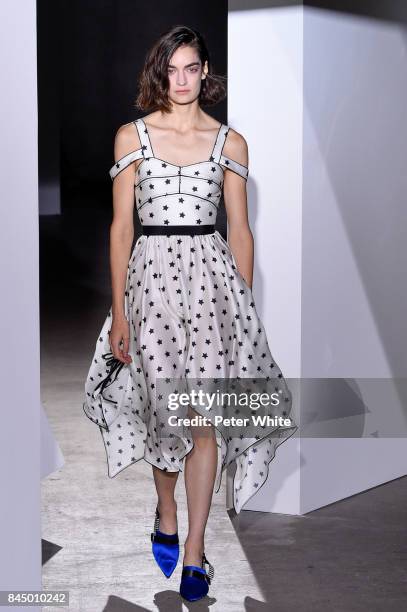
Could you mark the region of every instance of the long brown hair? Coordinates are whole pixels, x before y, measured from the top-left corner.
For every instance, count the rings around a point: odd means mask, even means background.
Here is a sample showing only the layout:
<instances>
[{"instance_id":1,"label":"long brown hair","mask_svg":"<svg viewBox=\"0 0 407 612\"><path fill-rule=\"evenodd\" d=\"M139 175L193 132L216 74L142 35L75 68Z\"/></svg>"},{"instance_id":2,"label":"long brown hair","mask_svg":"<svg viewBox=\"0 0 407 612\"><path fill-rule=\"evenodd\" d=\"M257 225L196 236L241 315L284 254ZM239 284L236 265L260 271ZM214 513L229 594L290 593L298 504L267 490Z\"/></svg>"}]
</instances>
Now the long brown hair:
<instances>
[{"instance_id":1,"label":"long brown hair","mask_svg":"<svg viewBox=\"0 0 407 612\"><path fill-rule=\"evenodd\" d=\"M213 73L208 50L203 37L197 30L181 25L176 25L161 35L157 41L147 53L146 60L138 81L139 92L135 101L135 106L143 111L159 110L170 113L171 107L168 97L168 67L171 57L178 47L185 44L196 49L203 67L206 60L208 64L208 72L205 79L201 80L201 88L199 96L199 105L204 106L209 106L217 104L226 97L226 77Z\"/></svg>"}]
</instances>

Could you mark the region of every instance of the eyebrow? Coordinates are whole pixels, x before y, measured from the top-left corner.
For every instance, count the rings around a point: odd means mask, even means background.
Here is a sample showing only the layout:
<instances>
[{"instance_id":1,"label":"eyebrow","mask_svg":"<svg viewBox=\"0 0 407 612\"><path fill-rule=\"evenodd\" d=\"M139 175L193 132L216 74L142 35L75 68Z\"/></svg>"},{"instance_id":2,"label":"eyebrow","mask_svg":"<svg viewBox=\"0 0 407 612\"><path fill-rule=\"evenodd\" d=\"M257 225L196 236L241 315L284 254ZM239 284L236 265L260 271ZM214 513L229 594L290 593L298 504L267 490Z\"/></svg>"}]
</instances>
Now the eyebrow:
<instances>
[{"instance_id":1,"label":"eyebrow","mask_svg":"<svg viewBox=\"0 0 407 612\"><path fill-rule=\"evenodd\" d=\"M197 62L193 62L189 64L185 65L185 68L197 65L200 65L200 62L196 61ZM175 68L177 67L171 64L169 64L168 67Z\"/></svg>"}]
</instances>

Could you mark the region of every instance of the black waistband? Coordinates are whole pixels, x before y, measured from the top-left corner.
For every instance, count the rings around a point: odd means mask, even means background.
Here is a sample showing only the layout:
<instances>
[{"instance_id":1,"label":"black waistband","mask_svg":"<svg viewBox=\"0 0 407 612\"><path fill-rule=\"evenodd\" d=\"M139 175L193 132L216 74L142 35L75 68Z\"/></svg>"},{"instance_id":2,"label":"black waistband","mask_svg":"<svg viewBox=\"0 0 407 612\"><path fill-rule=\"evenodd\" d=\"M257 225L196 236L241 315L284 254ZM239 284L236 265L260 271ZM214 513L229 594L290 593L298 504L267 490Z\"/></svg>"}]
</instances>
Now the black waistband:
<instances>
[{"instance_id":1,"label":"black waistband","mask_svg":"<svg viewBox=\"0 0 407 612\"><path fill-rule=\"evenodd\" d=\"M215 229L215 224L207 224L205 225L174 225L170 226L164 225L142 225L142 231L143 235L176 235L180 234L185 235L198 235L205 234L214 233Z\"/></svg>"}]
</instances>

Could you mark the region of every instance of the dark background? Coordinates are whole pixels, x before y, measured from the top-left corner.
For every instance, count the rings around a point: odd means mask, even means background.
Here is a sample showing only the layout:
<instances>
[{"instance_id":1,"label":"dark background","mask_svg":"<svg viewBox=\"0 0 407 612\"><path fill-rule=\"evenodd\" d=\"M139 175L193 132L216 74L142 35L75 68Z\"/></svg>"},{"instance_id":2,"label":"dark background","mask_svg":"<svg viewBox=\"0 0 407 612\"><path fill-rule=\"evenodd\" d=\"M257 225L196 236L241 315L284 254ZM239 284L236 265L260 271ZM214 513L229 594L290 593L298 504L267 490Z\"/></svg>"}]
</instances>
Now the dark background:
<instances>
[{"instance_id":1,"label":"dark background","mask_svg":"<svg viewBox=\"0 0 407 612\"><path fill-rule=\"evenodd\" d=\"M39 80L40 150L43 154L40 179L47 174L47 158L54 156L50 146L41 148L41 142L51 143L53 135L49 133L50 115L59 114L59 120L52 123L59 129L60 143L60 172L64 211L74 203L68 197L88 190L92 194L95 187L110 190L108 171L113 163L113 144L115 132L121 125L147 113L135 109L134 100L137 94L137 83L148 49L163 32L173 25L185 25L196 28L204 35L208 46L214 71L227 76L227 1L206 4L196 1L153 1L143 2L135 0L77 0L53 4L48 0L38 0L39 49ZM227 100L213 107L203 108L222 123L227 121ZM52 100L52 107L57 99L57 109L48 107L46 96L41 97L42 87L49 91L56 89L58 94ZM64 7L62 13L54 4Z\"/></svg>"},{"instance_id":2,"label":"dark background","mask_svg":"<svg viewBox=\"0 0 407 612\"><path fill-rule=\"evenodd\" d=\"M200 30L206 39L214 72L227 76L227 0L221 0L214 3L181 0L144 2L133 0L74 0L55 3L50 0L37 0L38 47L39 163L40 201L40 283L42 355L53 354L56 359L62 349L72 351L72 359L89 360L101 325L110 305L111 291L109 260L109 233L112 216L112 182L108 172L114 162L114 136L120 126L146 114L135 108L137 81L149 48L162 33L173 25L183 24ZM203 109L222 123L227 123L227 99L218 105ZM226 238L226 219L223 201L217 219L217 228ZM135 242L141 232L135 210Z\"/></svg>"}]
</instances>

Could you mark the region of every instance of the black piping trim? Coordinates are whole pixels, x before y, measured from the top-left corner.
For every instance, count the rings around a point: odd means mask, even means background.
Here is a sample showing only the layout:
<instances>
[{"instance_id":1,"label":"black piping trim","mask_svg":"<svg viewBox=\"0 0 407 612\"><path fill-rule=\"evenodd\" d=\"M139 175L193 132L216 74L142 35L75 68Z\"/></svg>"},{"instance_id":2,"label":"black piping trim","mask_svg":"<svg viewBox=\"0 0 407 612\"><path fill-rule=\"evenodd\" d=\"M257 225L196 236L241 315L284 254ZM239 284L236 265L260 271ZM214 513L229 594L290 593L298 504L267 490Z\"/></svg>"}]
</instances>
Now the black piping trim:
<instances>
[{"instance_id":1,"label":"black piping trim","mask_svg":"<svg viewBox=\"0 0 407 612\"><path fill-rule=\"evenodd\" d=\"M224 140L219 156L219 163L222 156L224 147L227 139L228 133L229 135L230 128L231 127L227 126L227 133L226 131Z\"/></svg>"},{"instance_id":2,"label":"black piping trim","mask_svg":"<svg viewBox=\"0 0 407 612\"><path fill-rule=\"evenodd\" d=\"M181 169L208 163L213 164L219 165L219 163L209 159L205 160L202 160L189 164L182 165L174 164L173 163L158 157L150 155L151 156L145 156L146 161L147 160L154 159L162 162L169 166L172 166L177 168L181 168Z\"/></svg>"},{"instance_id":3,"label":"black piping trim","mask_svg":"<svg viewBox=\"0 0 407 612\"><path fill-rule=\"evenodd\" d=\"M103 427L98 423L96 423L102 436L102 440L104 445L105 455L105 460L107 468L107 473L109 478L114 478L120 473L132 465L142 460L164 471L173 473L178 472L184 472L185 466L183 463L184 458L194 449L194 442L192 441L189 449L182 455L178 459L181 469L177 470L163 469L162 465L158 465L157 463L153 463L146 458L144 454L133 461L124 466L113 475L110 472L110 465L108 459L108 450L103 433ZM270 464L276 455L277 448L299 430L299 426L294 426L293 428L285 428L285 432L288 429L292 430L288 436L281 438L271 438L274 440L280 440L276 445L274 449L274 454L267 463L267 472L263 483L247 498L246 503L257 493L268 480ZM227 467L233 463L241 454L246 453L248 449L260 444L271 437L273 433L282 428L276 427L268 434L251 444L232 461L228 463L223 461L220 470L219 477L219 485L215 493L219 493L223 479L223 474ZM211 424L219 433L225 444L227 449L228 443L223 434L217 427ZM233 504L235 513L236 509L234 502L235 490L235 474L233 481ZM190 408L199 415L203 416L192 407ZM84 411L86 416L90 418L85 410ZM218 449L222 447L217 444ZM89 419L94 422L93 419Z\"/></svg>"},{"instance_id":4,"label":"black piping trim","mask_svg":"<svg viewBox=\"0 0 407 612\"><path fill-rule=\"evenodd\" d=\"M226 169L231 171L238 175L246 181L248 177L246 175L246 177L232 169L232 168L226 165L225 166ZM243 166L243 167L247 168L244 166ZM234 162L237 163L239 162ZM233 159L232 161L234 161Z\"/></svg>"},{"instance_id":5,"label":"black piping trim","mask_svg":"<svg viewBox=\"0 0 407 612\"><path fill-rule=\"evenodd\" d=\"M219 138L222 127L224 127L224 125L225 124L221 123L218 130L216 137L215 142L213 146L212 150L210 154L210 158L213 157L214 157L214 153L215 153Z\"/></svg>"},{"instance_id":6,"label":"black piping trim","mask_svg":"<svg viewBox=\"0 0 407 612\"><path fill-rule=\"evenodd\" d=\"M116 168L117 170L117 164L119 164L127 157L135 153L138 153L141 149L142 155L143 156L139 156L134 159L119 169L119 170L112 179L113 180L125 169L129 167L131 164L140 159L143 159L144 155L141 147L138 148L138 149L131 151L113 163L113 164L109 171L109 175L112 170ZM140 163L137 167L136 169L142 164Z\"/></svg>"},{"instance_id":7,"label":"black piping trim","mask_svg":"<svg viewBox=\"0 0 407 612\"><path fill-rule=\"evenodd\" d=\"M161 179L174 178L178 176L181 177L194 179L207 181L208 179L204 177L188 176L190 175L180 174L173 174L175 175L155 176L150 176L140 180L137 184L136 182L134 186L136 188L140 185L145 181L149 181L155 179ZM213 184L214 184L221 189L222 185L222 184L212 179L211 179ZM218 165L221 167L223 173L223 168L221 164ZM137 169L142 165L140 163ZM176 193L180 193L182 192L178 192Z\"/></svg>"},{"instance_id":8,"label":"black piping trim","mask_svg":"<svg viewBox=\"0 0 407 612\"><path fill-rule=\"evenodd\" d=\"M175 193L151 197L151 200L155 200L159 198L163 198L167 197L171 195L177 196L178 195L183 195L191 197L200 199L213 205L216 210L219 210L218 205L217 205L213 202L209 200L197 195L191 196L192 195L187 193L181 192L173 192ZM137 210L142 210L140 209L146 205L146 204L151 203L149 197L149 199L145 201L138 207L137 206ZM175 203L174 206L176 205Z\"/></svg>"},{"instance_id":9,"label":"black piping trim","mask_svg":"<svg viewBox=\"0 0 407 612\"><path fill-rule=\"evenodd\" d=\"M147 136L149 144L150 150L152 154L150 157L155 157L154 151L152 145L148 129L146 124L143 119L144 118L139 118L145 128L146 132L145 132Z\"/></svg>"},{"instance_id":10,"label":"black piping trim","mask_svg":"<svg viewBox=\"0 0 407 612\"><path fill-rule=\"evenodd\" d=\"M141 147L140 147L142 150L143 158L145 158L143 144L144 146L143 138L142 134L139 128L139 124L136 122L139 120L134 120L133 123L135 125L138 135Z\"/></svg>"}]
</instances>

